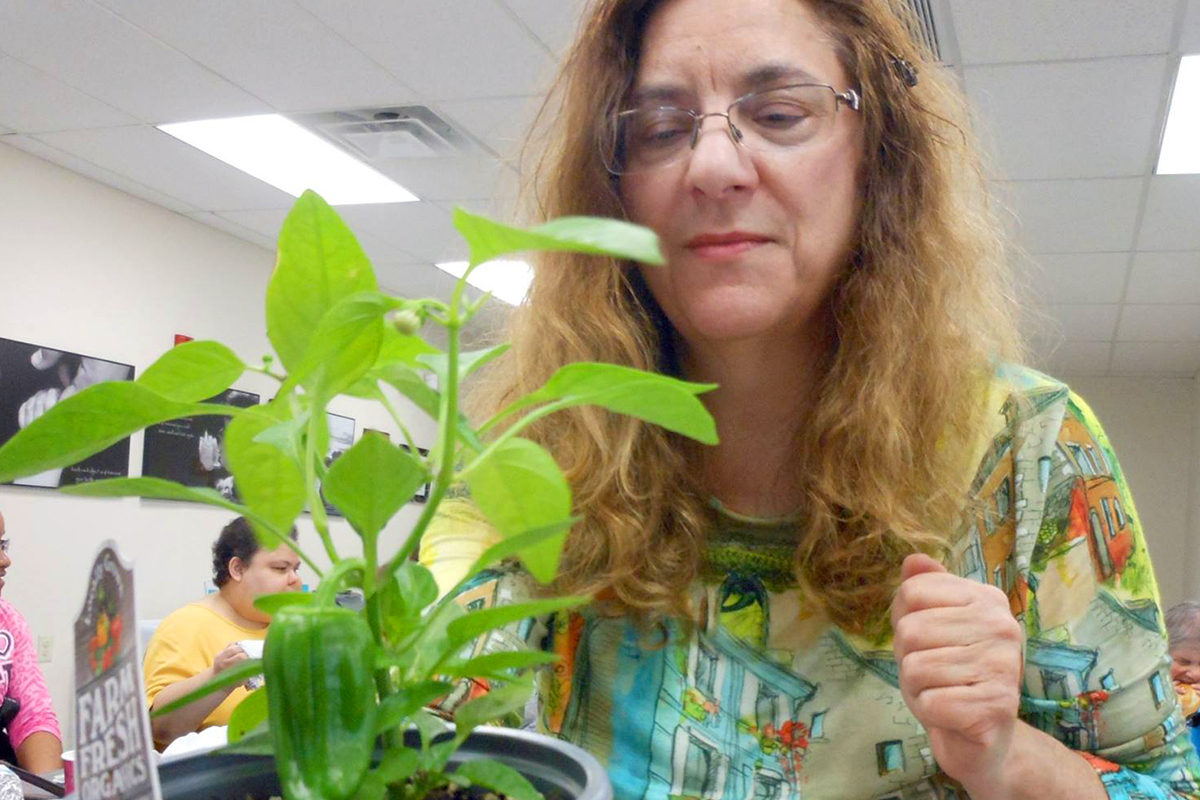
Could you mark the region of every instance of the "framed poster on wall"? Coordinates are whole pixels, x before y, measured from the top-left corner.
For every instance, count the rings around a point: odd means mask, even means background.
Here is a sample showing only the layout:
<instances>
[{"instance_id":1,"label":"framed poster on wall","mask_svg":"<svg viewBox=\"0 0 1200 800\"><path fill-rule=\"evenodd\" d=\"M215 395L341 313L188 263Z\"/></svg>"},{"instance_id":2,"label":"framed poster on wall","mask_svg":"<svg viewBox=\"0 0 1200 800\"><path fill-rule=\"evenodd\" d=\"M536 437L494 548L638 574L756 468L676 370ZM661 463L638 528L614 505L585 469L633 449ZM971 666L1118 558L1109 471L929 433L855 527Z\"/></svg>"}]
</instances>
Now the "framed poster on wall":
<instances>
[{"instance_id":1,"label":"framed poster on wall","mask_svg":"<svg viewBox=\"0 0 1200 800\"><path fill-rule=\"evenodd\" d=\"M218 415L205 415L179 419L148 427L145 431L142 472L144 476L170 480L189 486L214 488L230 501L237 498L232 476L229 472L223 447L224 433L230 417ZM203 402L245 408L259 404L259 394L235 389L230 389Z\"/></svg>"},{"instance_id":2,"label":"framed poster on wall","mask_svg":"<svg viewBox=\"0 0 1200 800\"><path fill-rule=\"evenodd\" d=\"M329 412L326 412L329 431L329 443L325 459L326 469L346 451L353 447L356 423L354 419ZM341 516L341 512L334 506L325 500L326 511L330 514Z\"/></svg>"},{"instance_id":3,"label":"framed poster on wall","mask_svg":"<svg viewBox=\"0 0 1200 800\"><path fill-rule=\"evenodd\" d=\"M5 442L60 401L98 383L115 380L133 380L135 367L128 364L0 337L0 445ZM130 445L127 438L76 464L17 480L14 484L52 488L108 478L128 476Z\"/></svg>"}]
</instances>

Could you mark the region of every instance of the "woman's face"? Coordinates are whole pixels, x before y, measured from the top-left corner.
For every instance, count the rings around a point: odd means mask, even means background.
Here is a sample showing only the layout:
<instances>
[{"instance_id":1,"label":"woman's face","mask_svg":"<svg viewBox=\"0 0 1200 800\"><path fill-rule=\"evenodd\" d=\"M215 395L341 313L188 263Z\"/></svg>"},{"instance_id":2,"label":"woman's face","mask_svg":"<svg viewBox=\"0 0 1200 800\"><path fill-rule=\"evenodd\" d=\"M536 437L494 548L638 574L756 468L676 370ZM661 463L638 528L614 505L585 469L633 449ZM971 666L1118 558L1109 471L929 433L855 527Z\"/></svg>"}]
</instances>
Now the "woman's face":
<instances>
[{"instance_id":1,"label":"woman's face","mask_svg":"<svg viewBox=\"0 0 1200 800\"><path fill-rule=\"evenodd\" d=\"M236 557L230 561L230 579L223 588L228 587L233 590L226 595L232 596L231 603L242 616L259 622L268 622L270 617L253 606L253 601L262 595L301 590L302 582L298 574L300 559L288 545L282 544L271 551L260 547L246 564Z\"/></svg>"},{"instance_id":2,"label":"woman's face","mask_svg":"<svg viewBox=\"0 0 1200 800\"><path fill-rule=\"evenodd\" d=\"M694 344L801 335L824 317L820 313L850 253L860 207L857 175L864 143L860 115L842 105L834 116L829 135L798 148L763 152L735 145L722 116L705 119L692 155L671 165L622 176L620 191L631 220L653 228L661 238L667 266L642 268L648 287L686 343ZM851 87L828 35L802 0L669 0L654 14L647 28L633 95L668 98L648 105L673 105L701 112L724 112L731 103L748 92L799 83L829 84L841 93Z\"/></svg>"}]
</instances>

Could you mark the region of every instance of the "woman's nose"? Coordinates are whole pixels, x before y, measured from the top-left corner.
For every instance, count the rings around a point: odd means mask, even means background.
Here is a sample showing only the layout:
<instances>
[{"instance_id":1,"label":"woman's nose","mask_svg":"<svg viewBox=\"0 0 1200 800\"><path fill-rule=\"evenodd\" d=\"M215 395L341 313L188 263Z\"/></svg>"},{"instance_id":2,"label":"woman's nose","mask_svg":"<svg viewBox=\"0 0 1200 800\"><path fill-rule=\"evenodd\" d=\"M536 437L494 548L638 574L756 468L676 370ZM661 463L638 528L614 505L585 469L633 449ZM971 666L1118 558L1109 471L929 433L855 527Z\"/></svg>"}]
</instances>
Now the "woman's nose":
<instances>
[{"instance_id":1,"label":"woman's nose","mask_svg":"<svg viewBox=\"0 0 1200 800\"><path fill-rule=\"evenodd\" d=\"M722 115L714 115L701 121L701 126L696 135L696 142L690 157L687 175L691 188L709 197L720 197L732 190L751 188L757 184L758 178L754 164L747 150L736 142L728 120Z\"/></svg>"}]
</instances>

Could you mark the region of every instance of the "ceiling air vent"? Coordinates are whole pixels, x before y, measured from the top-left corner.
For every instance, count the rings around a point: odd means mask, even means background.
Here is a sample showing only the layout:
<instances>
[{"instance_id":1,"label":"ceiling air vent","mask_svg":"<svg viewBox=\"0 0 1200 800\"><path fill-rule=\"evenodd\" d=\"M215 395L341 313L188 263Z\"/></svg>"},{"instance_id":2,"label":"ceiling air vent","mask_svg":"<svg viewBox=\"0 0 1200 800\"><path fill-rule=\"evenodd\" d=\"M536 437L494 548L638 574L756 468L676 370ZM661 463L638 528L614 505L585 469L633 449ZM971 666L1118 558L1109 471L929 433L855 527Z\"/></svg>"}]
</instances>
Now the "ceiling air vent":
<instances>
[{"instance_id":1,"label":"ceiling air vent","mask_svg":"<svg viewBox=\"0 0 1200 800\"><path fill-rule=\"evenodd\" d=\"M475 152L476 148L470 140L427 107L413 105L290 115L291 119L369 162L382 159L435 158Z\"/></svg>"}]
</instances>

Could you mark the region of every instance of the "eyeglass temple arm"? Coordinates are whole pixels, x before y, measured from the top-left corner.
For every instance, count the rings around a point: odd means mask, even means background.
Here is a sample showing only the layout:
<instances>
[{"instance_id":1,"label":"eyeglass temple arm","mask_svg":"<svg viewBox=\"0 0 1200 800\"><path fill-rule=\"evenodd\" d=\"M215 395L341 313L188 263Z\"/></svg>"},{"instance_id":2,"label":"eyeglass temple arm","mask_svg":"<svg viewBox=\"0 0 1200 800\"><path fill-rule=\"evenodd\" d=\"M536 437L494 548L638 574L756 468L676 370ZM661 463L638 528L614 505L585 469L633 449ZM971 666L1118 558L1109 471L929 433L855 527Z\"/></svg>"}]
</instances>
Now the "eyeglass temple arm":
<instances>
[{"instance_id":1,"label":"eyeglass temple arm","mask_svg":"<svg viewBox=\"0 0 1200 800\"><path fill-rule=\"evenodd\" d=\"M861 106L861 96L855 89L849 89L843 93L837 93L835 90L835 95L838 100L844 103L850 108L855 111L859 111Z\"/></svg>"}]
</instances>

